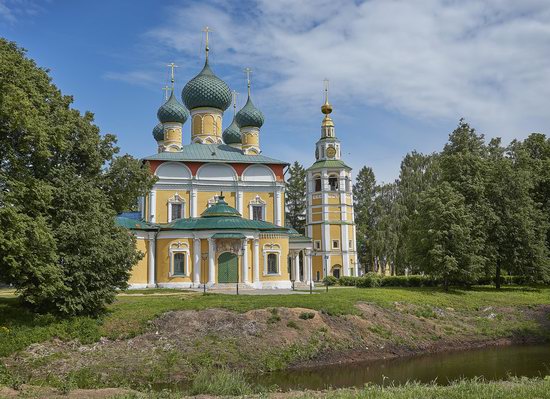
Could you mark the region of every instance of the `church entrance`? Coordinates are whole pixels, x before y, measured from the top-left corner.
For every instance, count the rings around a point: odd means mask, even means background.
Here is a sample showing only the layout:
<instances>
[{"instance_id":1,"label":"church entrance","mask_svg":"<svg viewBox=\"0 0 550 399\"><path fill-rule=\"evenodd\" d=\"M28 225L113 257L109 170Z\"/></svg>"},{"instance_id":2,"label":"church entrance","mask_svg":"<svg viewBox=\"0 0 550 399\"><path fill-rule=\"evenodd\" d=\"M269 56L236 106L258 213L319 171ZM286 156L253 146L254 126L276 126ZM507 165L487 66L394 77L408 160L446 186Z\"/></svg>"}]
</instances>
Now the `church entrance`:
<instances>
[{"instance_id":1,"label":"church entrance","mask_svg":"<svg viewBox=\"0 0 550 399\"><path fill-rule=\"evenodd\" d=\"M238 258L236 254L228 252L223 252L218 258L218 283L234 283L238 282Z\"/></svg>"},{"instance_id":2,"label":"church entrance","mask_svg":"<svg viewBox=\"0 0 550 399\"><path fill-rule=\"evenodd\" d=\"M335 265L333 268L332 273L335 278L340 278L340 265Z\"/></svg>"}]
</instances>

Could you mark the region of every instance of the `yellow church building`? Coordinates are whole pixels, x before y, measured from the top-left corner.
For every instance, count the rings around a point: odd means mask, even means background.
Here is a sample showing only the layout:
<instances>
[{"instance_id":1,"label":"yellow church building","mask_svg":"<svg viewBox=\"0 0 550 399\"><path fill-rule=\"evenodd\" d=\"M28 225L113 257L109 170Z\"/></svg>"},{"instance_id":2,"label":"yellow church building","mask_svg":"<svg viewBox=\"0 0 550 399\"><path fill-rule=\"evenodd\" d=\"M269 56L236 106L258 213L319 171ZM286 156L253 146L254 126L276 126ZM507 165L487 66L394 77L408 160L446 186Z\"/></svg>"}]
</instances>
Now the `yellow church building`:
<instances>
[{"instance_id":1,"label":"yellow church building","mask_svg":"<svg viewBox=\"0 0 550 399\"><path fill-rule=\"evenodd\" d=\"M355 238L351 195L349 168L342 163L336 166L331 158L340 159L339 142L329 133L318 144L318 151L323 151L318 160L308 171L308 237L304 237L291 228L285 227L285 186L284 173L289 163L265 156L260 146L261 128L264 122L264 114L252 103L248 78L248 98L244 107L235 113L227 129L222 130L224 112L232 104L232 93L228 85L214 74L209 64L207 39L205 64L202 70L184 86L181 94L183 105L177 100L173 88L169 97L157 112L159 123L152 132L157 144L157 153L144 159L158 179L150 192L139 200L139 214L121 214L116 222L132 231L137 240L137 247L145 255L132 271L129 283L132 288L160 287L173 288L221 287L228 284L260 289L271 288L284 288L320 280L329 273L356 274ZM190 120L190 144L184 144L184 124ZM334 172L343 183L335 191L330 191ZM316 191L318 175L327 189ZM328 130L329 111L323 123L323 131ZM339 248L333 247L337 235L341 236ZM336 148L337 155L332 155L330 148ZM338 191L337 202L332 196ZM342 210L337 216L334 209Z\"/></svg>"}]
</instances>

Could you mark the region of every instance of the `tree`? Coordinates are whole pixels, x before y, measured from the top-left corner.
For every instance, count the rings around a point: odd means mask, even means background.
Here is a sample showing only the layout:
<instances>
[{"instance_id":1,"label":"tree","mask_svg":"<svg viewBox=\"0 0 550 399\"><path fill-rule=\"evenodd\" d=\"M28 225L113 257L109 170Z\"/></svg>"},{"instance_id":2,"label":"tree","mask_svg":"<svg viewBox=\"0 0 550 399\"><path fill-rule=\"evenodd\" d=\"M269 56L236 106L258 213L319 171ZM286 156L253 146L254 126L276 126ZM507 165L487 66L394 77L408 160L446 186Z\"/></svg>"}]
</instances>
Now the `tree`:
<instances>
[{"instance_id":1,"label":"tree","mask_svg":"<svg viewBox=\"0 0 550 399\"><path fill-rule=\"evenodd\" d=\"M371 240L374 229L374 217L373 213L374 202L376 195L376 182L373 170L369 167L364 166L359 172L356 179L356 183L353 185L354 203L355 218L358 255L360 263L364 266L365 272L373 268L374 262L374 254Z\"/></svg>"},{"instance_id":2,"label":"tree","mask_svg":"<svg viewBox=\"0 0 550 399\"><path fill-rule=\"evenodd\" d=\"M289 167L289 178L286 184L285 202L286 206L286 218L289 224L301 234L305 234L305 228L306 208L307 204L306 200L307 196L306 187L306 172L302 165L296 161Z\"/></svg>"},{"instance_id":3,"label":"tree","mask_svg":"<svg viewBox=\"0 0 550 399\"><path fill-rule=\"evenodd\" d=\"M96 314L114 299L115 289L126 288L130 270L141 255L136 249L133 237L126 231L116 226L114 218L117 212L129 204L131 196L148 190L152 181L147 170L138 170L136 161L129 157L117 158L116 138L112 135L100 135L98 127L93 124L93 115L88 112L83 115L71 107L72 97L62 95L52 82L46 71L36 66L15 43L0 39L0 258L0 280L13 284L19 292L21 301L35 310L65 315Z\"/></svg>"},{"instance_id":4,"label":"tree","mask_svg":"<svg viewBox=\"0 0 550 399\"><path fill-rule=\"evenodd\" d=\"M540 282L550 279L549 252L545 242L548 228L548 219L533 199L530 194L533 183L533 177L528 169L514 167L512 159L507 155L507 151L500 145L500 139L493 139L489 146L489 152L490 166L487 180L486 191L487 201L491 210L485 242L486 256L494 266L495 284L500 289L501 275L503 269L510 274L520 275L533 282Z\"/></svg>"},{"instance_id":5,"label":"tree","mask_svg":"<svg viewBox=\"0 0 550 399\"><path fill-rule=\"evenodd\" d=\"M464 197L459 193L447 182L442 182L441 184L431 188L420 195L417 213L412 216L412 227L410 231L409 251L414 262L424 272L442 280L446 290L452 282L474 283L481 273L481 264L479 260L479 242L473 234L474 218L466 205Z\"/></svg>"}]
</instances>

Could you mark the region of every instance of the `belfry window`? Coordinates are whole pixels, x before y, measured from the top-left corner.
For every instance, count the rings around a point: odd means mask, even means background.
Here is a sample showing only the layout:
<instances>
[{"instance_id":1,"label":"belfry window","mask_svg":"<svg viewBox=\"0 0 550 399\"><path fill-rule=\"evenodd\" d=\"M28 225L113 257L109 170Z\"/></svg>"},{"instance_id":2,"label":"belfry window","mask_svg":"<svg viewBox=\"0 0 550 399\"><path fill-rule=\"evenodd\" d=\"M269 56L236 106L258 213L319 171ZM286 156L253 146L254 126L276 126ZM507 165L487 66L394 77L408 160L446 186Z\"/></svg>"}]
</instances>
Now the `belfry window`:
<instances>
[{"instance_id":1,"label":"belfry window","mask_svg":"<svg viewBox=\"0 0 550 399\"><path fill-rule=\"evenodd\" d=\"M315 180L315 191L317 192L321 191L321 179L320 177L316 177Z\"/></svg>"},{"instance_id":2,"label":"belfry window","mask_svg":"<svg viewBox=\"0 0 550 399\"><path fill-rule=\"evenodd\" d=\"M330 191L337 191L339 188L338 177L332 176L330 176L329 179L329 183Z\"/></svg>"},{"instance_id":3,"label":"belfry window","mask_svg":"<svg viewBox=\"0 0 550 399\"><path fill-rule=\"evenodd\" d=\"M277 254L271 253L267 255L267 274L278 274L278 269Z\"/></svg>"}]
</instances>

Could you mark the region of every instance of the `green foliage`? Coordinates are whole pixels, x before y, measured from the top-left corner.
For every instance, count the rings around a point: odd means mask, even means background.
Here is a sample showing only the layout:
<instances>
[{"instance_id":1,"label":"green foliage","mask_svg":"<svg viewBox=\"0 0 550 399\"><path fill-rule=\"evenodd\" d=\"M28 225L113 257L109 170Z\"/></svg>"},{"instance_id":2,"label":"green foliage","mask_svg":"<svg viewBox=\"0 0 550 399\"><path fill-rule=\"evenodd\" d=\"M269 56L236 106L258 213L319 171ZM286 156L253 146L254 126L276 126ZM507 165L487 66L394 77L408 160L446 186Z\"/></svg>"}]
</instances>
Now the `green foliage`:
<instances>
[{"instance_id":1,"label":"green foliage","mask_svg":"<svg viewBox=\"0 0 550 399\"><path fill-rule=\"evenodd\" d=\"M298 325L294 320L290 320L287 324L288 325L286 326L294 329L298 330L301 328Z\"/></svg>"},{"instance_id":2,"label":"green foliage","mask_svg":"<svg viewBox=\"0 0 550 399\"><path fill-rule=\"evenodd\" d=\"M302 165L296 161L288 168L289 177L286 183L285 199L286 217L286 221L301 234L305 233L306 199L306 172Z\"/></svg>"},{"instance_id":3,"label":"green foliage","mask_svg":"<svg viewBox=\"0 0 550 399\"><path fill-rule=\"evenodd\" d=\"M125 231L115 226L114 219L117 212L130 206L137 195L145 192L153 181L148 169L129 156L117 157L116 138L111 135L101 136L90 112L83 115L71 108L72 98L61 94L51 82L46 70L39 68L13 43L0 38L0 149L0 280L12 284L19 292L20 299L28 306L36 311L67 315L87 314L94 315L104 310L105 305L113 301L115 289L125 289L130 271L141 255L136 249L132 237Z\"/></svg>"},{"instance_id":4,"label":"green foliage","mask_svg":"<svg viewBox=\"0 0 550 399\"><path fill-rule=\"evenodd\" d=\"M329 286L333 286L337 284L338 283L338 279L335 277L331 275L327 275L329 276L324 277L323 282L324 285Z\"/></svg>"},{"instance_id":5,"label":"green foliage","mask_svg":"<svg viewBox=\"0 0 550 399\"><path fill-rule=\"evenodd\" d=\"M193 380L190 392L193 395L205 394L222 396L234 396L249 395L254 393L254 388L247 382L243 373L226 369L216 369L212 370L206 369L201 369L195 376Z\"/></svg>"},{"instance_id":6,"label":"green foliage","mask_svg":"<svg viewBox=\"0 0 550 399\"><path fill-rule=\"evenodd\" d=\"M372 168L364 166L357 175L356 182L353 186L354 202L355 220L357 231L357 247L359 260L362 265L366 265L372 267L372 260L374 256L370 239L373 234L374 224L374 201L376 194L376 182L374 173Z\"/></svg>"},{"instance_id":7,"label":"green foliage","mask_svg":"<svg viewBox=\"0 0 550 399\"><path fill-rule=\"evenodd\" d=\"M311 312L302 312L301 314L300 312L299 318L303 320L307 320L312 319L315 317L315 313Z\"/></svg>"},{"instance_id":8,"label":"green foliage","mask_svg":"<svg viewBox=\"0 0 550 399\"><path fill-rule=\"evenodd\" d=\"M381 277L375 273L369 272L362 276L363 277L358 278L356 285L359 288L373 288L380 287L381 283Z\"/></svg>"},{"instance_id":9,"label":"green foliage","mask_svg":"<svg viewBox=\"0 0 550 399\"><path fill-rule=\"evenodd\" d=\"M278 309L276 308L272 308L271 310L271 314L267 321L269 325L270 324L274 324L282 320L279 314L278 313Z\"/></svg>"}]
</instances>

